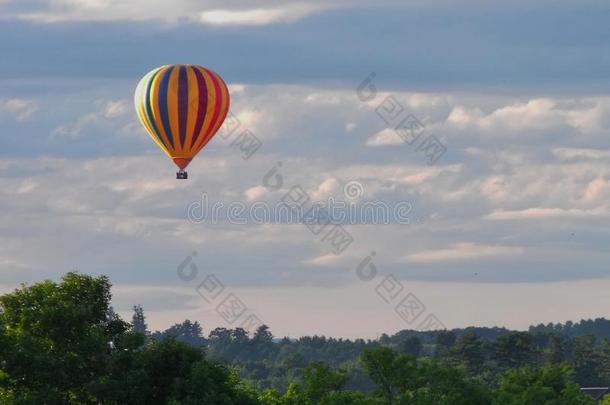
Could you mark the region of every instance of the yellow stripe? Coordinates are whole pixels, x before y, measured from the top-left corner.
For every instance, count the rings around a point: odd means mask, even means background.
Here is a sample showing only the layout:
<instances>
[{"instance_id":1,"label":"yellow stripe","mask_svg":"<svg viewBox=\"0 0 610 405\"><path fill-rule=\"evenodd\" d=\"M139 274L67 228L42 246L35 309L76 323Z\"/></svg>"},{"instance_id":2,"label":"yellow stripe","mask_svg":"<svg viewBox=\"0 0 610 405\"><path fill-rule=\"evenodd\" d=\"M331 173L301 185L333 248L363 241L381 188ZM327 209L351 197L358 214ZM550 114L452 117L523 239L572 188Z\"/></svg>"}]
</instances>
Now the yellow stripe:
<instances>
[{"instance_id":1,"label":"yellow stripe","mask_svg":"<svg viewBox=\"0 0 610 405\"><path fill-rule=\"evenodd\" d=\"M136 90L136 99L135 103L136 109L137 114L140 121L149 135L153 140L163 151L163 152L169 156L169 153L166 147L161 142L158 138L154 130L152 125L149 121L147 115L145 111L145 101L146 90L152 76L158 69L155 69L147 74L140 82Z\"/></svg>"},{"instance_id":2,"label":"yellow stripe","mask_svg":"<svg viewBox=\"0 0 610 405\"><path fill-rule=\"evenodd\" d=\"M171 65L167 65L160 68L159 73L155 77L152 84L150 98L151 104L153 111L153 118L156 125L164 142L167 146L169 156L172 157L176 156L176 150L172 147L168 137L166 133L161 119L159 107L159 97L158 97L161 79L163 75L166 71L172 67Z\"/></svg>"}]
</instances>

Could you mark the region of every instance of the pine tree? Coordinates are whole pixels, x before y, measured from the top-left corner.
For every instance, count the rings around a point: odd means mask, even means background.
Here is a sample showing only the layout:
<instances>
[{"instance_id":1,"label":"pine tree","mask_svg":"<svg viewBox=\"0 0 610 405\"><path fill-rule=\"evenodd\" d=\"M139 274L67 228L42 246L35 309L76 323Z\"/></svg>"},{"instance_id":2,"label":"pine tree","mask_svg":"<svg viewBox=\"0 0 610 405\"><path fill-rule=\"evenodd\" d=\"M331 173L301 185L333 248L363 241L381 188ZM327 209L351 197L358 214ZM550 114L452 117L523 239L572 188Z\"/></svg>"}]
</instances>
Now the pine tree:
<instances>
[{"instance_id":1,"label":"pine tree","mask_svg":"<svg viewBox=\"0 0 610 405\"><path fill-rule=\"evenodd\" d=\"M145 318L144 311L141 305L135 305L133 308L134 313L132 319L132 330L137 333L148 334L148 329Z\"/></svg>"}]
</instances>

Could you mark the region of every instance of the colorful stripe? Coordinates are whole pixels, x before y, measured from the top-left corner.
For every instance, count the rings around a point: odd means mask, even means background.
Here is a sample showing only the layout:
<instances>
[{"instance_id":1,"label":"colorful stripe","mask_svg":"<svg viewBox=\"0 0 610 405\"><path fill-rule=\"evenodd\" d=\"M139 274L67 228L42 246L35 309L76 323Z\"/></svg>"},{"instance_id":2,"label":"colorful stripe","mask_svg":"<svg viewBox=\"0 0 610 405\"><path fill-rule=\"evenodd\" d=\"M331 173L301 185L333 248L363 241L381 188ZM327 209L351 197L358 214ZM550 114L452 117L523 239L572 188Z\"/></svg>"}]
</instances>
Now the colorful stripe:
<instances>
[{"instance_id":1,"label":"colorful stripe","mask_svg":"<svg viewBox=\"0 0 610 405\"><path fill-rule=\"evenodd\" d=\"M167 155L184 166L206 145L219 129L227 115L230 103L229 93L226 85L219 75L203 67L196 65L166 65L151 71L139 82L135 95L135 106L137 114L144 128Z\"/></svg>"}]
</instances>

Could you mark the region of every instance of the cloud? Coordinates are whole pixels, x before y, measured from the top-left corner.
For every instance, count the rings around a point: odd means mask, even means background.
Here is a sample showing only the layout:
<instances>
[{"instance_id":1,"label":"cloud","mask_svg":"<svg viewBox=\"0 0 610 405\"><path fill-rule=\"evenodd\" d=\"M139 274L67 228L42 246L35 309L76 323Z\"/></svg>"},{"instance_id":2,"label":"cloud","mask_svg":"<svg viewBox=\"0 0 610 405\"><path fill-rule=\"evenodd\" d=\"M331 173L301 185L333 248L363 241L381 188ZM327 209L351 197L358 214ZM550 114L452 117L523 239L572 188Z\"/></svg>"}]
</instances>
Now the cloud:
<instances>
[{"instance_id":1,"label":"cloud","mask_svg":"<svg viewBox=\"0 0 610 405\"><path fill-rule=\"evenodd\" d=\"M486 219L495 220L518 220L541 219L575 218L581 218L605 216L606 217L610 214L607 210L599 209L592 210L574 209L550 208L528 208L521 210L496 210L486 216Z\"/></svg>"},{"instance_id":2,"label":"cloud","mask_svg":"<svg viewBox=\"0 0 610 405\"><path fill-rule=\"evenodd\" d=\"M58 126L53 132L53 134L62 137L76 138L82 136L87 129L90 128L103 121L106 123L112 122L112 121L125 116L129 112L131 112L130 104L125 100L108 100L110 101L98 102L100 106L97 111L86 114L75 120L76 121Z\"/></svg>"},{"instance_id":3,"label":"cloud","mask_svg":"<svg viewBox=\"0 0 610 405\"><path fill-rule=\"evenodd\" d=\"M292 1L279 4L273 1L263 0L251 2L232 2L232 8L220 8L228 6L226 2L218 1L208 1L203 4L198 4L185 0L179 0L169 3L156 0L137 0L127 3L116 0L60 0L52 1L38 1L38 7L23 8L13 7L14 11L10 16L19 19L39 23L59 23L69 21L136 21L159 20L171 23L197 22L217 26L231 25L242 26L257 26L285 22L292 22L329 8L324 2L305 3Z\"/></svg>"},{"instance_id":4,"label":"cloud","mask_svg":"<svg viewBox=\"0 0 610 405\"><path fill-rule=\"evenodd\" d=\"M4 111L14 117L18 122L24 122L31 118L32 114L36 111L37 107L35 101L18 98L12 98L10 99L0 99L0 111Z\"/></svg>"},{"instance_id":5,"label":"cloud","mask_svg":"<svg viewBox=\"0 0 610 405\"><path fill-rule=\"evenodd\" d=\"M366 146L376 146L399 145L405 143L399 136L394 129L390 128L385 128L374 135L367 139Z\"/></svg>"},{"instance_id":6,"label":"cloud","mask_svg":"<svg viewBox=\"0 0 610 405\"><path fill-rule=\"evenodd\" d=\"M393 147L366 147L367 139L384 125L373 106L359 101L353 88L331 88L314 83L306 85L265 85L232 83L232 112L242 120L240 131L249 128L264 141L261 148L247 161L233 142L235 136L214 138L189 167L189 181L175 181L175 167L137 125L129 100L133 88L122 79L85 83L72 79L53 92L42 82L34 93L14 97L36 100L39 109L25 124L6 119L5 130L16 134L4 140L11 155L0 160L0 208L8 214L0 222L0 258L0 283L7 284L53 277L73 268L92 274L107 273L117 285L184 286L176 274L176 266L194 250L200 277L213 272L228 286L278 288L292 293L311 284L336 292L356 281L353 269L375 250L374 263L380 274L393 274L404 284L470 282L475 272L477 283L539 283L563 280L582 280L607 276L608 183L610 176L606 153L610 148L603 131L576 131L569 118L598 108L605 99L592 96L498 96L485 93L391 91L410 113L426 119L427 132L443 137L449 152L435 166L428 166L424 157L402 141ZM315 199L344 198L343 185L351 179L362 183L366 200L381 201L391 207L403 201L410 205L409 223L380 225L346 225L355 242L337 259L329 243L302 224L234 225L225 220L214 223L187 218L187 208L207 194L210 202L245 202L263 199L274 205L293 185L301 185ZM559 113L556 125L528 126L516 131L498 124L492 133L478 122L508 107L532 108L530 100L549 100L541 115ZM272 167L278 167L283 180L280 190L267 190L261 181ZM49 136L48 129L64 126L73 137ZM460 109L471 115L471 121L455 119ZM169 319L169 312L158 309L154 319ZM171 295L172 306L181 307L180 300L190 298ZM607 118L603 112L594 121L603 129ZM346 123L354 123L353 131L346 134ZM151 297L166 295L151 290Z\"/></svg>"},{"instance_id":7,"label":"cloud","mask_svg":"<svg viewBox=\"0 0 610 405\"><path fill-rule=\"evenodd\" d=\"M331 266L336 264L340 261L340 257L334 254L328 254L319 256L303 261L303 263L307 265L322 266Z\"/></svg>"},{"instance_id":8,"label":"cloud","mask_svg":"<svg viewBox=\"0 0 610 405\"><path fill-rule=\"evenodd\" d=\"M131 105L125 100L110 100L105 103L102 108L102 114L105 118L110 119L116 118L124 115L127 113L132 111Z\"/></svg>"},{"instance_id":9,"label":"cloud","mask_svg":"<svg viewBox=\"0 0 610 405\"><path fill-rule=\"evenodd\" d=\"M512 256L524 254L524 249L521 247L489 245L484 245L466 242L452 244L449 248L423 251L405 256L406 262L415 263L448 262L470 260L475 260L483 258L499 256Z\"/></svg>"},{"instance_id":10,"label":"cloud","mask_svg":"<svg viewBox=\"0 0 610 405\"><path fill-rule=\"evenodd\" d=\"M207 24L216 25L264 25L281 22L291 22L302 18L317 12L321 11L322 7L314 5L296 4L293 5L289 4L282 7L261 9L233 10L220 9L205 11L200 14L200 21Z\"/></svg>"},{"instance_id":11,"label":"cloud","mask_svg":"<svg viewBox=\"0 0 610 405\"><path fill-rule=\"evenodd\" d=\"M559 158L563 160L576 160L578 159L585 160L610 159L610 149L605 149L579 148L571 148L562 147L553 149L553 154Z\"/></svg>"},{"instance_id":12,"label":"cloud","mask_svg":"<svg viewBox=\"0 0 610 405\"><path fill-rule=\"evenodd\" d=\"M267 193L267 188L263 186L259 185L260 186L255 186L247 189L244 193L248 201L256 201L258 200Z\"/></svg>"}]
</instances>

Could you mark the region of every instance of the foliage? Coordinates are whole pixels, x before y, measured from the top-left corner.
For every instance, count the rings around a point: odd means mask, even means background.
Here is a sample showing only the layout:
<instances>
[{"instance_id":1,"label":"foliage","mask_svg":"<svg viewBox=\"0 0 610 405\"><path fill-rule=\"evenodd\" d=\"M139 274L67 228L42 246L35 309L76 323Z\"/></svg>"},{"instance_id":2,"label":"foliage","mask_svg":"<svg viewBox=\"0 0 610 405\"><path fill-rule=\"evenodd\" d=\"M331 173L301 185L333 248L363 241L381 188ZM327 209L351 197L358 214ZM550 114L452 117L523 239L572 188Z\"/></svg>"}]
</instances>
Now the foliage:
<instances>
[{"instance_id":1,"label":"foliage","mask_svg":"<svg viewBox=\"0 0 610 405\"><path fill-rule=\"evenodd\" d=\"M143 308L136 304L131 324L122 321L110 306L110 284L108 278L69 273L58 283L47 281L23 287L0 297L0 404L123 404L316 405L371 405L388 404L443 405L512 404L585 405L593 402L580 392L579 385L607 385L610 381L610 340L606 339L606 320L533 328L528 332L512 332L502 328L470 328L447 331L401 331L392 336L383 334L379 340L354 340L307 336L296 339L276 339L265 324L252 333L240 328L215 328L205 338L200 323L186 320L164 331L148 332Z\"/></svg>"},{"instance_id":2,"label":"foliage","mask_svg":"<svg viewBox=\"0 0 610 405\"><path fill-rule=\"evenodd\" d=\"M587 405L595 402L581 393L579 387L571 381L569 366L563 364L546 366L537 369L529 367L525 367L508 371L502 379L500 387L496 394L494 404L501 405L537 405L541 404L556 405Z\"/></svg>"}]
</instances>

